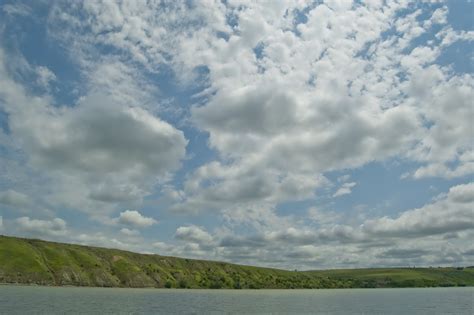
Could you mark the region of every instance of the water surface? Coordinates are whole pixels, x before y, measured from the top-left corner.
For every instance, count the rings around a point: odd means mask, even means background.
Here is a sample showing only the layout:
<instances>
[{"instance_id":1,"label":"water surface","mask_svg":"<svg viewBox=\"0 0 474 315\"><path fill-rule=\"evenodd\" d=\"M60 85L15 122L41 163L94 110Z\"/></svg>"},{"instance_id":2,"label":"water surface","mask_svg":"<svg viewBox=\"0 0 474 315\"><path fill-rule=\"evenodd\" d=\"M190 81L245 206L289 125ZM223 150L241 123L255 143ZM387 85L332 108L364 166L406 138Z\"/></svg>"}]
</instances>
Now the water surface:
<instances>
[{"instance_id":1,"label":"water surface","mask_svg":"<svg viewBox=\"0 0 474 315\"><path fill-rule=\"evenodd\" d=\"M474 288L425 288L391 289L344 289L322 290L195 290L149 289L91 288L19 286L0 286L0 314L166 314L334 314L473 314L473 300Z\"/></svg>"}]
</instances>

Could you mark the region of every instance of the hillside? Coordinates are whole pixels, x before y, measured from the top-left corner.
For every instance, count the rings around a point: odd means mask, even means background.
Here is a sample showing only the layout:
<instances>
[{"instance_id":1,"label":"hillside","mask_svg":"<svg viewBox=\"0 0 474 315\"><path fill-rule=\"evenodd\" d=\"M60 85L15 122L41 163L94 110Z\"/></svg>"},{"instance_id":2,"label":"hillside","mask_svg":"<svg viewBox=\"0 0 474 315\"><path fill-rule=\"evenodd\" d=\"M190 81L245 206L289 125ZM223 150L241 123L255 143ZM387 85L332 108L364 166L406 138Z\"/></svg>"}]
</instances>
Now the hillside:
<instances>
[{"instance_id":1,"label":"hillside","mask_svg":"<svg viewBox=\"0 0 474 315\"><path fill-rule=\"evenodd\" d=\"M432 268L360 269L311 271L292 271L237 265L228 263L152 255L139 254L121 250L57 243L33 239L0 236L0 283L19 283L24 284L114 287L199 288L326 288L385 287L465 286L474 286L474 268Z\"/></svg>"}]
</instances>

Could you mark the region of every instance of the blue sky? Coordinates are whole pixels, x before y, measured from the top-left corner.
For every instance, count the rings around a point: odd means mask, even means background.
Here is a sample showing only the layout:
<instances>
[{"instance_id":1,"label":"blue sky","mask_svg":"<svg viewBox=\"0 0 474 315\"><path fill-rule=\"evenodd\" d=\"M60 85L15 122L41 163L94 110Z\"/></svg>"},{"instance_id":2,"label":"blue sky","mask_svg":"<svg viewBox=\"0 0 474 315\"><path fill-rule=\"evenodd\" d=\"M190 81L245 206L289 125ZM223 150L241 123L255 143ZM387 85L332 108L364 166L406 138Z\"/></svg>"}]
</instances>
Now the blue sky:
<instances>
[{"instance_id":1,"label":"blue sky","mask_svg":"<svg viewBox=\"0 0 474 315\"><path fill-rule=\"evenodd\" d=\"M141 2L137 1L3 1L0 10L0 233L5 234L126 249L136 251L294 269L426 265L472 265L474 228L473 69L473 3L469 1L282 1L232 1Z\"/></svg>"}]
</instances>

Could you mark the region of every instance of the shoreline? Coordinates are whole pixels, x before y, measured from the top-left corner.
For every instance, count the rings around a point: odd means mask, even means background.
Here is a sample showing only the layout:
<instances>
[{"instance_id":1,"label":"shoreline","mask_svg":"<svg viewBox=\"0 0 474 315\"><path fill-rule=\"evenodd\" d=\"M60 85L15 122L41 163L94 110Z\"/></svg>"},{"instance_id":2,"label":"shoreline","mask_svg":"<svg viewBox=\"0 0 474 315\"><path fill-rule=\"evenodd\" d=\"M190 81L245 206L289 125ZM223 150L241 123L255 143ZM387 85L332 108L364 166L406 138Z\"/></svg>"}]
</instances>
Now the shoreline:
<instances>
[{"instance_id":1,"label":"shoreline","mask_svg":"<svg viewBox=\"0 0 474 315\"><path fill-rule=\"evenodd\" d=\"M396 268L335 269L301 271L285 270L220 262L157 255L141 254L121 250L62 243L50 242L34 239L0 236L0 253L8 253L8 255L0 255L0 282L5 285L16 285L62 287L134 288L218 290L227 289L231 290L286 289L290 290L303 289L401 288L456 287L474 286L474 269L471 265L466 267Z\"/></svg>"},{"instance_id":2,"label":"shoreline","mask_svg":"<svg viewBox=\"0 0 474 315\"><path fill-rule=\"evenodd\" d=\"M364 287L342 288L253 288L244 288L240 289L228 288L221 288L217 289L207 288L176 288L154 287L123 287L118 286L114 287L108 286L86 286L64 285L47 285L32 283L10 283L0 282L0 286L7 287L11 286L14 287L32 287L55 288L84 288L107 289L129 289L150 290L173 291L260 291L264 290L277 291L281 290L286 291L310 291L333 290L366 290L409 289L437 289L444 288L442 289L453 288L474 288L474 285L458 286L436 286L414 287Z\"/></svg>"}]
</instances>

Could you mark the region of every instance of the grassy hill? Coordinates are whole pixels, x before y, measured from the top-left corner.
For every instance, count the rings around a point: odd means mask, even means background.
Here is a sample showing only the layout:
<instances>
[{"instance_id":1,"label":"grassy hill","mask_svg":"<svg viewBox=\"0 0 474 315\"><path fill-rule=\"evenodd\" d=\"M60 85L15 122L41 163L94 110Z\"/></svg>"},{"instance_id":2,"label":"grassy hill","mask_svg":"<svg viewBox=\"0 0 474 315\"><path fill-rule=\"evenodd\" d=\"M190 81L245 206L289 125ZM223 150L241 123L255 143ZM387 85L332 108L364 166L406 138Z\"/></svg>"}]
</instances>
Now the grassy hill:
<instances>
[{"instance_id":1,"label":"grassy hill","mask_svg":"<svg viewBox=\"0 0 474 315\"><path fill-rule=\"evenodd\" d=\"M292 271L237 265L228 263L152 255L139 254L121 250L57 243L33 239L0 236L0 283L19 283L26 284L122 287L193 288L232 288L236 289L253 288L347 288L370 287L415 287L438 286L474 286L474 268L430 268L362 269L307 271Z\"/></svg>"}]
</instances>

